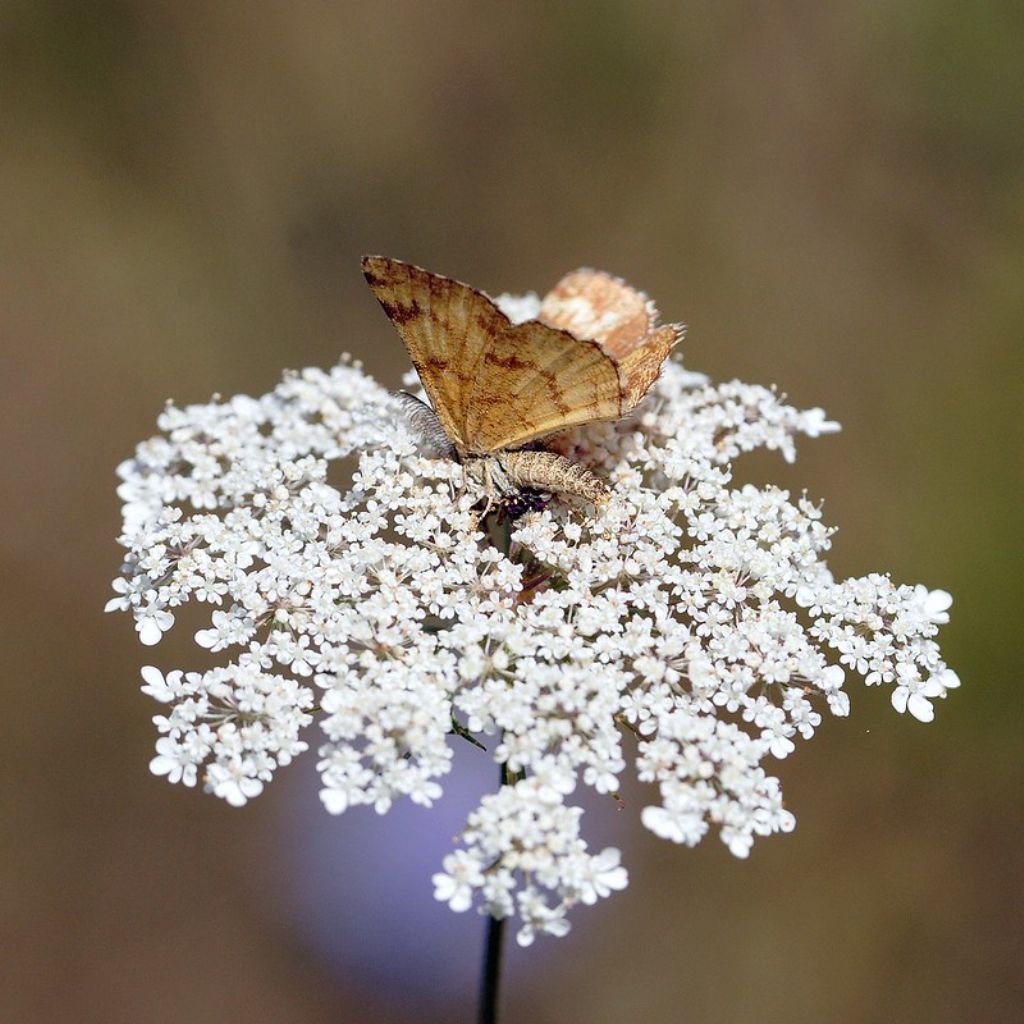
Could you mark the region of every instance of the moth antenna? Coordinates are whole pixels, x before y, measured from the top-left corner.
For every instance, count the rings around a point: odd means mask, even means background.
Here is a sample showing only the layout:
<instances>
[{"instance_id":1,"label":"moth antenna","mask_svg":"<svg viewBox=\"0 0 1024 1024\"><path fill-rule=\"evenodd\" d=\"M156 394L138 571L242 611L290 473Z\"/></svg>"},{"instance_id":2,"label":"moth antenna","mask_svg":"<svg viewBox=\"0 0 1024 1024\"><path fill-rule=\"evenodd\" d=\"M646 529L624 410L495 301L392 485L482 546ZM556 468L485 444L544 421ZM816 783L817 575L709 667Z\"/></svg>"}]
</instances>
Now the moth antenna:
<instances>
[{"instance_id":1,"label":"moth antenna","mask_svg":"<svg viewBox=\"0 0 1024 1024\"><path fill-rule=\"evenodd\" d=\"M455 459L456 449L445 432L437 415L431 407L410 393L400 390L393 395L398 402L403 420L416 440L418 446L427 457Z\"/></svg>"}]
</instances>

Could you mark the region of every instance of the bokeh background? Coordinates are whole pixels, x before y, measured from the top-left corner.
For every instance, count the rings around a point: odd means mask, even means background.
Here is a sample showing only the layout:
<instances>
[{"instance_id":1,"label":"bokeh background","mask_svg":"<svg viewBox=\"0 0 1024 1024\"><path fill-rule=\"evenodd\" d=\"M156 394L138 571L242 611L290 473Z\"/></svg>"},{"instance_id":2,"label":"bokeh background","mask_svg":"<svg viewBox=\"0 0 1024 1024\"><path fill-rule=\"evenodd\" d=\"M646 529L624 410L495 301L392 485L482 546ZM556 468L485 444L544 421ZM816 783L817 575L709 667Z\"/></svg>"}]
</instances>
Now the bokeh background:
<instances>
[{"instance_id":1,"label":"bokeh background","mask_svg":"<svg viewBox=\"0 0 1024 1024\"><path fill-rule=\"evenodd\" d=\"M757 456L740 470L818 495L839 530L832 565L842 575L889 569L898 580L948 588L957 598L943 648L965 684L928 727L890 711L887 692L853 687L854 717L830 723L781 767L797 833L761 842L743 864L712 838L695 852L661 843L637 825L643 795L633 790L624 813L595 812L590 839L624 847L633 884L603 906L576 914L573 935L509 955L508 1022L1018 1022L1024 1014L1020 557L1024 308L1024 7L984 0L769 4L679 2L187 2L8 0L0 8L0 334L2 338L4 735L0 856L0 1019L12 1022L434 1022L472 1020L481 920L432 903L428 878L491 772L469 753L439 811L329 817L319 809L310 754L243 812L149 776L152 703L136 691L140 664L190 665L187 635L142 650L126 617L100 613L119 563L114 467L152 429L162 402L271 389L284 367L328 365L347 350L396 385L405 355L357 272L361 252L394 254L496 291L542 289L580 263L610 269L649 290L669 318L688 321L687 364L715 375L778 384L799 406L823 405L845 432L805 445L795 467Z\"/></svg>"}]
</instances>

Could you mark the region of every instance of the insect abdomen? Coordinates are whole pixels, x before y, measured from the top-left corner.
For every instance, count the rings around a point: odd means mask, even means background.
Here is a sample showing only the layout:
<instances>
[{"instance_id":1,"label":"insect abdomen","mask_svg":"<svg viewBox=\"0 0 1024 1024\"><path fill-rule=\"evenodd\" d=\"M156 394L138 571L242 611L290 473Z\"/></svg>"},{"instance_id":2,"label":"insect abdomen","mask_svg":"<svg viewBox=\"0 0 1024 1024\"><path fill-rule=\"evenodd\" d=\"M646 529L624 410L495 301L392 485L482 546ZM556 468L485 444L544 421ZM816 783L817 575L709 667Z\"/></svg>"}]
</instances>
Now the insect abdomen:
<instances>
[{"instance_id":1,"label":"insect abdomen","mask_svg":"<svg viewBox=\"0 0 1024 1024\"><path fill-rule=\"evenodd\" d=\"M588 469L558 454L544 451L510 451L501 454L501 461L511 483L518 488L529 488L583 499L599 505L607 500L610 492L606 484Z\"/></svg>"}]
</instances>

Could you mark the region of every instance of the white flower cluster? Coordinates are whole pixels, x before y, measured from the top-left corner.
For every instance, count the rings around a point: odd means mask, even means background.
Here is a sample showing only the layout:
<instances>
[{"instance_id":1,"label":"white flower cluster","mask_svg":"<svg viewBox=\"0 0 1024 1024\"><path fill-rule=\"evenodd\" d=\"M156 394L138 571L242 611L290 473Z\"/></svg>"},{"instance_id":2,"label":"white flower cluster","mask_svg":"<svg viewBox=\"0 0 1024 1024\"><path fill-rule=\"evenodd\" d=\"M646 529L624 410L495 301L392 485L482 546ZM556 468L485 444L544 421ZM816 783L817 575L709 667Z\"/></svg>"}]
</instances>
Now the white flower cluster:
<instances>
[{"instance_id":1,"label":"white flower cluster","mask_svg":"<svg viewBox=\"0 0 1024 1024\"><path fill-rule=\"evenodd\" d=\"M428 806L441 795L454 740L481 744L517 782L484 799L434 883L439 900L521 920L520 941L567 931L566 910L626 885L616 849L589 855L579 833L581 811L567 803L579 782L614 796L630 755L661 798L641 812L645 826L676 843L696 844L713 825L734 854L745 857L755 837L794 828L777 780L764 767L813 735L824 711L846 715L845 669L893 687L893 705L925 722L958 679L941 661L934 637L951 601L945 592L895 585L885 575L835 582L824 563L831 535L814 503L776 488L732 485L732 459L760 445L794 456L794 437L836 430L820 410L797 412L770 390L736 383L715 386L671 360L644 404L629 421L597 425L559 439L558 449L609 479L615 495L600 513L554 501L511 522L492 515L481 523L474 507L481 497L453 462L419 456L389 394L352 363L290 375L269 395L164 410L158 434L119 468L127 559L109 608L131 610L143 644L156 644L183 605L210 606L196 640L215 664L204 672L143 670L144 691L165 706L152 771L242 804L305 746L299 731L317 717L323 804L333 814L364 803L383 813L401 795Z\"/></svg>"},{"instance_id":2,"label":"white flower cluster","mask_svg":"<svg viewBox=\"0 0 1024 1024\"><path fill-rule=\"evenodd\" d=\"M534 776L503 787L496 793L484 797L479 808L471 814L462 836L465 847L444 858L444 873L434 874L435 897L459 912L469 909L478 894L480 910L502 920L517 912L522 924L517 936L520 945L530 945L538 932L564 936L569 930L566 910L577 903L594 904L597 899L627 886L628 877L616 848L607 848L595 856L586 853L586 843L579 838L580 808L566 806L558 793Z\"/></svg>"},{"instance_id":3,"label":"white flower cluster","mask_svg":"<svg viewBox=\"0 0 1024 1024\"><path fill-rule=\"evenodd\" d=\"M165 675L151 665L142 669L143 692L171 708L170 714L153 717L161 736L156 745L157 755L150 764L152 772L191 787L196 783L198 766L206 763L205 782L212 792L238 807L259 794L277 766L287 764L296 755L308 749L308 744L298 739L300 729L312 722L313 691L287 676L269 674L248 654L241 656L236 664L200 673L175 670Z\"/></svg>"}]
</instances>

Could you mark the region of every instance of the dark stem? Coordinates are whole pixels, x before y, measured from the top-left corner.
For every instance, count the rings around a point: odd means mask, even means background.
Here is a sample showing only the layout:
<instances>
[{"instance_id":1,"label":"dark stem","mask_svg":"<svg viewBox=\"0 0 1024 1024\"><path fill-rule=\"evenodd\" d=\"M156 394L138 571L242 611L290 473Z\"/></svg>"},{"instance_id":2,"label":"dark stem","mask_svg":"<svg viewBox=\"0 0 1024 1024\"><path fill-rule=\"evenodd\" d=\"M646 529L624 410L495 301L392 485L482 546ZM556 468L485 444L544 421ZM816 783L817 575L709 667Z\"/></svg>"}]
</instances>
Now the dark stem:
<instances>
[{"instance_id":1,"label":"dark stem","mask_svg":"<svg viewBox=\"0 0 1024 1024\"><path fill-rule=\"evenodd\" d=\"M488 920L481 982L478 1024L498 1024L498 999L505 925L505 920L490 916ZM508 557L511 547L511 527L507 519L499 517L492 512L487 518L486 531L492 543ZM509 771L507 764L501 764L500 786L513 785L523 777L523 773Z\"/></svg>"},{"instance_id":2,"label":"dark stem","mask_svg":"<svg viewBox=\"0 0 1024 1024\"><path fill-rule=\"evenodd\" d=\"M498 996L505 920L488 917L483 974L481 984L478 1024L497 1024Z\"/></svg>"},{"instance_id":3,"label":"dark stem","mask_svg":"<svg viewBox=\"0 0 1024 1024\"><path fill-rule=\"evenodd\" d=\"M478 1024L496 1024L498 1017L498 996L504 935L505 919L498 919L492 916L488 918L478 1018ZM522 777L522 773L511 772L506 764L501 764L500 785L513 785Z\"/></svg>"}]
</instances>

